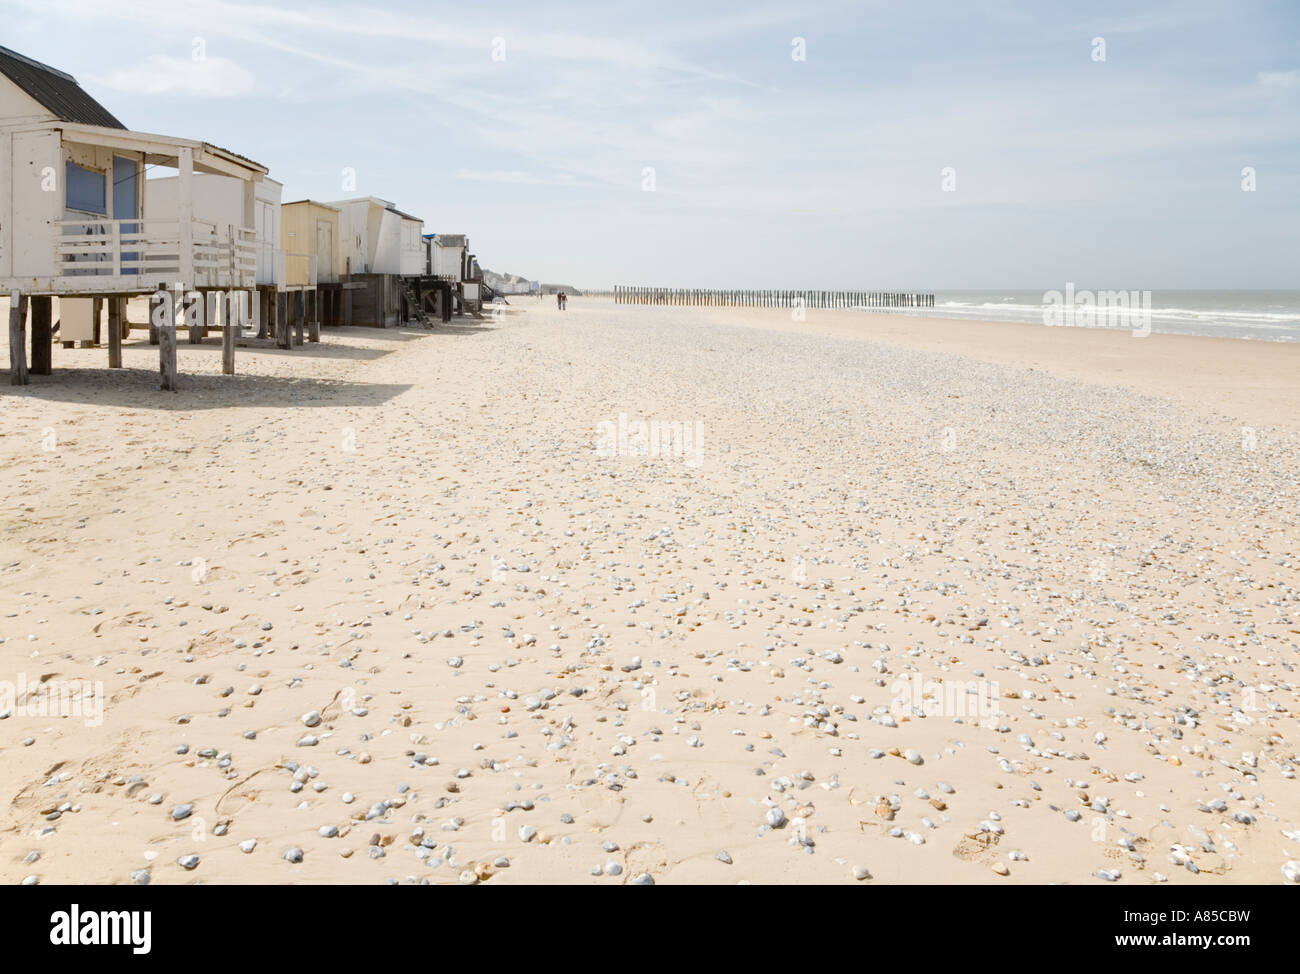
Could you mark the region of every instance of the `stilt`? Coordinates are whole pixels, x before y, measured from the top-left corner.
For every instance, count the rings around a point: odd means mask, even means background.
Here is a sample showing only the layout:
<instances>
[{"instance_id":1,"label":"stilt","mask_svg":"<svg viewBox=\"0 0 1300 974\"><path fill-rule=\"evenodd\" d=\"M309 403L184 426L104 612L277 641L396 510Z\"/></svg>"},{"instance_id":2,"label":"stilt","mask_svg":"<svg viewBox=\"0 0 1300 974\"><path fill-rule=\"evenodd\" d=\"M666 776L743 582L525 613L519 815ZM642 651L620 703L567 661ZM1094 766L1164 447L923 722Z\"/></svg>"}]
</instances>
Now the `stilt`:
<instances>
[{"instance_id":1,"label":"stilt","mask_svg":"<svg viewBox=\"0 0 1300 974\"><path fill-rule=\"evenodd\" d=\"M260 339L264 339L268 337L268 327L267 292L263 289L259 288L256 292L257 307L256 308L256 319L257 327L256 338Z\"/></svg>"},{"instance_id":2,"label":"stilt","mask_svg":"<svg viewBox=\"0 0 1300 974\"><path fill-rule=\"evenodd\" d=\"M273 295L274 315L274 326L273 330L277 347L283 349L291 348L289 325L287 314L287 294L277 292Z\"/></svg>"},{"instance_id":3,"label":"stilt","mask_svg":"<svg viewBox=\"0 0 1300 974\"><path fill-rule=\"evenodd\" d=\"M293 336L293 343L296 347L304 344L305 312L305 296L302 290L292 291L290 297L294 323Z\"/></svg>"},{"instance_id":4,"label":"stilt","mask_svg":"<svg viewBox=\"0 0 1300 974\"><path fill-rule=\"evenodd\" d=\"M319 290L304 292L304 299L307 303L308 337L308 342L319 343L321 336L321 325L319 315Z\"/></svg>"},{"instance_id":5,"label":"stilt","mask_svg":"<svg viewBox=\"0 0 1300 974\"><path fill-rule=\"evenodd\" d=\"M110 369L122 369L122 346L126 299L114 297L108 299L108 360Z\"/></svg>"},{"instance_id":6,"label":"stilt","mask_svg":"<svg viewBox=\"0 0 1300 974\"><path fill-rule=\"evenodd\" d=\"M17 291L12 291L10 297L9 339L11 366L11 385L27 385L29 380L28 375L26 337L26 324L28 297Z\"/></svg>"},{"instance_id":7,"label":"stilt","mask_svg":"<svg viewBox=\"0 0 1300 974\"><path fill-rule=\"evenodd\" d=\"M177 369L177 330L174 320L168 322L158 329L159 339L161 387L162 391L176 391Z\"/></svg>"},{"instance_id":8,"label":"stilt","mask_svg":"<svg viewBox=\"0 0 1300 974\"><path fill-rule=\"evenodd\" d=\"M31 364L30 373L38 375L52 375L52 298L47 295L35 295L30 298L31 320Z\"/></svg>"},{"instance_id":9,"label":"stilt","mask_svg":"<svg viewBox=\"0 0 1300 974\"><path fill-rule=\"evenodd\" d=\"M182 298L187 327L189 344L201 344L204 336L204 328L206 324L207 304L204 293L199 292L192 296L185 294Z\"/></svg>"},{"instance_id":10,"label":"stilt","mask_svg":"<svg viewBox=\"0 0 1300 974\"><path fill-rule=\"evenodd\" d=\"M224 375L235 375L235 357L236 339L238 328L237 320L239 316L237 309L238 298L235 293L231 292L225 295L224 299L218 299L220 303L224 304L222 341L222 370Z\"/></svg>"}]
</instances>

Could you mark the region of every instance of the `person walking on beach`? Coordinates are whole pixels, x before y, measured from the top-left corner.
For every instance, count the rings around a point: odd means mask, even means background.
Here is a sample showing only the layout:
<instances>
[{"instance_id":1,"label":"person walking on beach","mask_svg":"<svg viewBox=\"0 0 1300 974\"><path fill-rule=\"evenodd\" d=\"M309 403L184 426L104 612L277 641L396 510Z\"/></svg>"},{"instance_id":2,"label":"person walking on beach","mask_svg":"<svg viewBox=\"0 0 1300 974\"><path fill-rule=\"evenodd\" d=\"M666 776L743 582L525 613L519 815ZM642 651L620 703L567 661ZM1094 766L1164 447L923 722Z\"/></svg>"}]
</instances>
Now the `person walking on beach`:
<instances>
[{"instance_id":1,"label":"person walking on beach","mask_svg":"<svg viewBox=\"0 0 1300 974\"><path fill-rule=\"evenodd\" d=\"M563 310L563 292L557 290L556 294L557 310Z\"/></svg>"}]
</instances>

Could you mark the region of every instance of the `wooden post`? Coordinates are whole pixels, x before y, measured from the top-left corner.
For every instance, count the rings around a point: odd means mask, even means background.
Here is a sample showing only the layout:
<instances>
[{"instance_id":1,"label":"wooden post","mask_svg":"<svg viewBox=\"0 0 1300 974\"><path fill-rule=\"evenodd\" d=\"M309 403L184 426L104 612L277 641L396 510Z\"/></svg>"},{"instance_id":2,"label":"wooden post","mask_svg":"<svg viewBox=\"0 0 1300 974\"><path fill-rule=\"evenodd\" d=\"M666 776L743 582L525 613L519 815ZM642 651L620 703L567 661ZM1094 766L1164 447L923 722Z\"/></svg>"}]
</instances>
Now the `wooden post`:
<instances>
[{"instance_id":1,"label":"wooden post","mask_svg":"<svg viewBox=\"0 0 1300 974\"><path fill-rule=\"evenodd\" d=\"M308 341L319 344L321 335L321 324L319 314L319 291L314 289L305 293L304 300L308 302Z\"/></svg>"},{"instance_id":2,"label":"wooden post","mask_svg":"<svg viewBox=\"0 0 1300 974\"><path fill-rule=\"evenodd\" d=\"M52 298L47 295L37 295L30 298L31 320L31 364L30 373L38 375L52 375Z\"/></svg>"},{"instance_id":3,"label":"wooden post","mask_svg":"<svg viewBox=\"0 0 1300 974\"><path fill-rule=\"evenodd\" d=\"M177 171L177 215L179 219L179 277L192 286L197 283L194 265L193 148L187 146L178 148Z\"/></svg>"},{"instance_id":4,"label":"wooden post","mask_svg":"<svg viewBox=\"0 0 1300 974\"><path fill-rule=\"evenodd\" d=\"M26 324L28 297L17 291L12 291L10 297L9 339L11 364L11 385L25 385L29 382L27 365Z\"/></svg>"},{"instance_id":5,"label":"wooden post","mask_svg":"<svg viewBox=\"0 0 1300 974\"><path fill-rule=\"evenodd\" d=\"M305 317L305 296L302 290L292 292L293 321L294 320L293 344L297 346L303 345L304 341Z\"/></svg>"},{"instance_id":6,"label":"wooden post","mask_svg":"<svg viewBox=\"0 0 1300 974\"><path fill-rule=\"evenodd\" d=\"M274 312L274 334L277 348L287 349L291 347L289 325L287 317L287 293L276 292L273 296Z\"/></svg>"},{"instance_id":7,"label":"wooden post","mask_svg":"<svg viewBox=\"0 0 1300 974\"><path fill-rule=\"evenodd\" d=\"M235 355L237 326L237 294L232 291L226 293L223 303L224 307L222 339L222 370L224 375L235 375Z\"/></svg>"},{"instance_id":8,"label":"wooden post","mask_svg":"<svg viewBox=\"0 0 1300 974\"><path fill-rule=\"evenodd\" d=\"M177 367L177 333L175 321L175 305L173 304L172 313L165 316L163 325L158 328L161 384L162 391L176 391Z\"/></svg>"},{"instance_id":9,"label":"wooden post","mask_svg":"<svg viewBox=\"0 0 1300 974\"><path fill-rule=\"evenodd\" d=\"M189 344L201 344L204 336L208 307L208 303L204 292L196 292L196 299L192 304L189 300L188 294L183 296L182 301L187 327Z\"/></svg>"},{"instance_id":10,"label":"wooden post","mask_svg":"<svg viewBox=\"0 0 1300 974\"><path fill-rule=\"evenodd\" d=\"M122 369L122 345L126 298L109 297L108 322L108 333L109 369Z\"/></svg>"}]
</instances>

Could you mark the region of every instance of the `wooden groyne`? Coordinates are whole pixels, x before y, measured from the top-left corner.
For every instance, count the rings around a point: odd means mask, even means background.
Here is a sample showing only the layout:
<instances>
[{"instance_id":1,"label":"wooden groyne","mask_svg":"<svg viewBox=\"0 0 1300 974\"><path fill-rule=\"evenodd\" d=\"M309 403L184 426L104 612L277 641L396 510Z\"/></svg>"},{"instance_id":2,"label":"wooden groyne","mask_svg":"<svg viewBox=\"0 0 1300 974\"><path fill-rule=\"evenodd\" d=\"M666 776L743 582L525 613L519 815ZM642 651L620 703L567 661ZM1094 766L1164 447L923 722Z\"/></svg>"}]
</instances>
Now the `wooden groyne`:
<instances>
[{"instance_id":1,"label":"wooden groyne","mask_svg":"<svg viewBox=\"0 0 1300 974\"><path fill-rule=\"evenodd\" d=\"M685 306L838 309L862 308L886 310L934 307L934 294L909 292L792 290L755 290L683 289L654 287L616 286L612 294L617 304L631 304Z\"/></svg>"}]
</instances>

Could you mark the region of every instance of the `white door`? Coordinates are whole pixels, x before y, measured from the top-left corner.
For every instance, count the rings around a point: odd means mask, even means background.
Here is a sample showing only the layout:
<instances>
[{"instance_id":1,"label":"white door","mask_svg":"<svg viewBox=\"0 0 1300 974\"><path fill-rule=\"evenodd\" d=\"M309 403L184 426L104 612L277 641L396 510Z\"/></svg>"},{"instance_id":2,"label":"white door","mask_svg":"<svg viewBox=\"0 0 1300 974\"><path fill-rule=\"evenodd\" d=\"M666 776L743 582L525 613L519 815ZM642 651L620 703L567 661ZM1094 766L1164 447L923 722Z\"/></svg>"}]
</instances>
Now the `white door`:
<instances>
[{"instance_id":1,"label":"white door","mask_svg":"<svg viewBox=\"0 0 1300 974\"><path fill-rule=\"evenodd\" d=\"M258 258L257 279L258 283L276 283L274 274L275 258L273 243L275 238L274 214L271 203L259 200L255 204L256 213L255 222L258 238Z\"/></svg>"},{"instance_id":2,"label":"white door","mask_svg":"<svg viewBox=\"0 0 1300 974\"><path fill-rule=\"evenodd\" d=\"M334 255L332 233L332 227L329 222L323 220L317 221L316 230L316 246L318 281L332 281L334 270Z\"/></svg>"}]
</instances>

